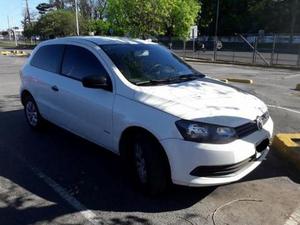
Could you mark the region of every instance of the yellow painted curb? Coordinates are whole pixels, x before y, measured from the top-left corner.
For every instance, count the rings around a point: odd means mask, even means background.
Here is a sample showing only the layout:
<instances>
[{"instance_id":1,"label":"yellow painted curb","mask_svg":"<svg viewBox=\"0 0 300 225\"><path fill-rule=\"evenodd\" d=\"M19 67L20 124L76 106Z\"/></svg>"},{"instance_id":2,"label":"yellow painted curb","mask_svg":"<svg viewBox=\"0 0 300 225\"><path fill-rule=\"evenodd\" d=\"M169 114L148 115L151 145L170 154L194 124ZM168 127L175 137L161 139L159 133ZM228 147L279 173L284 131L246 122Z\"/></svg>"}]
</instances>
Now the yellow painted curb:
<instances>
[{"instance_id":1,"label":"yellow painted curb","mask_svg":"<svg viewBox=\"0 0 300 225\"><path fill-rule=\"evenodd\" d=\"M233 78L226 78L228 81L233 82L244 83L253 84L253 80L249 79L245 79Z\"/></svg>"},{"instance_id":2,"label":"yellow painted curb","mask_svg":"<svg viewBox=\"0 0 300 225\"><path fill-rule=\"evenodd\" d=\"M282 134L277 134L273 139L271 146L275 151L292 163L300 170L300 133L280 133Z\"/></svg>"},{"instance_id":3,"label":"yellow painted curb","mask_svg":"<svg viewBox=\"0 0 300 225\"><path fill-rule=\"evenodd\" d=\"M300 91L300 84L297 84L295 89Z\"/></svg>"},{"instance_id":4,"label":"yellow painted curb","mask_svg":"<svg viewBox=\"0 0 300 225\"><path fill-rule=\"evenodd\" d=\"M24 57L29 55L26 53L17 53L13 55L15 56Z\"/></svg>"},{"instance_id":5,"label":"yellow painted curb","mask_svg":"<svg viewBox=\"0 0 300 225\"><path fill-rule=\"evenodd\" d=\"M228 83L228 80L226 79L221 79L219 80L225 83Z\"/></svg>"},{"instance_id":6,"label":"yellow painted curb","mask_svg":"<svg viewBox=\"0 0 300 225\"><path fill-rule=\"evenodd\" d=\"M9 51L1 51L1 54L4 55L10 55L12 53Z\"/></svg>"},{"instance_id":7,"label":"yellow painted curb","mask_svg":"<svg viewBox=\"0 0 300 225\"><path fill-rule=\"evenodd\" d=\"M9 51L1 51L1 54L6 56L10 56L25 57L30 55L26 52L19 50L13 50Z\"/></svg>"}]
</instances>

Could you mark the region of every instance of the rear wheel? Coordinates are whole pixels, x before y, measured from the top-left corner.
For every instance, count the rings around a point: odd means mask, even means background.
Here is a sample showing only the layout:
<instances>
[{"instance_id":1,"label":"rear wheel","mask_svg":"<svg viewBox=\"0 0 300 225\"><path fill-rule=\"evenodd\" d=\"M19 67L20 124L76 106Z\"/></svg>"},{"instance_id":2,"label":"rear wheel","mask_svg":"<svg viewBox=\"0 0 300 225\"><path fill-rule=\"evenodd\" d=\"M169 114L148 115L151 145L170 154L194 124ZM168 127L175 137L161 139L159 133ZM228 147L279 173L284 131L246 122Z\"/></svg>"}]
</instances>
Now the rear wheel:
<instances>
[{"instance_id":1,"label":"rear wheel","mask_svg":"<svg viewBox=\"0 0 300 225\"><path fill-rule=\"evenodd\" d=\"M26 119L30 127L37 130L42 128L44 124L44 120L41 116L38 109L37 105L32 96L26 96L23 102L24 102L24 110Z\"/></svg>"},{"instance_id":2,"label":"rear wheel","mask_svg":"<svg viewBox=\"0 0 300 225\"><path fill-rule=\"evenodd\" d=\"M153 195L157 195L165 191L169 183L169 179L168 168L166 164L164 156L162 154L159 144L155 142L152 138L147 135L138 135L133 139L132 150L132 160L135 177L137 183L140 188L147 194Z\"/></svg>"}]
</instances>

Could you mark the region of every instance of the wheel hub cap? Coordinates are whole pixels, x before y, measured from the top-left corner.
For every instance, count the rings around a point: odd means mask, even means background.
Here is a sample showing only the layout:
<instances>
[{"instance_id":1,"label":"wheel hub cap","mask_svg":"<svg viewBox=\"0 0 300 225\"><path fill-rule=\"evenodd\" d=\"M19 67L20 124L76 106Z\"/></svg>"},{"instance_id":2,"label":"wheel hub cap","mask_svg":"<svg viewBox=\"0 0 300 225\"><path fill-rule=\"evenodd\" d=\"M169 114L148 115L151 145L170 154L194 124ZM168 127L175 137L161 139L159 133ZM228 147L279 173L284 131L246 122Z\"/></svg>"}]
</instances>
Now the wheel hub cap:
<instances>
[{"instance_id":1,"label":"wheel hub cap","mask_svg":"<svg viewBox=\"0 0 300 225\"><path fill-rule=\"evenodd\" d=\"M28 121L32 126L36 126L38 121L38 114L35 106L33 102L29 101L28 103L27 101L26 108L26 114Z\"/></svg>"},{"instance_id":2,"label":"wheel hub cap","mask_svg":"<svg viewBox=\"0 0 300 225\"><path fill-rule=\"evenodd\" d=\"M146 164L143 154L143 152L141 146L138 144L135 145L134 153L136 165L137 173L140 180L143 184L146 183L147 179L147 175Z\"/></svg>"}]
</instances>

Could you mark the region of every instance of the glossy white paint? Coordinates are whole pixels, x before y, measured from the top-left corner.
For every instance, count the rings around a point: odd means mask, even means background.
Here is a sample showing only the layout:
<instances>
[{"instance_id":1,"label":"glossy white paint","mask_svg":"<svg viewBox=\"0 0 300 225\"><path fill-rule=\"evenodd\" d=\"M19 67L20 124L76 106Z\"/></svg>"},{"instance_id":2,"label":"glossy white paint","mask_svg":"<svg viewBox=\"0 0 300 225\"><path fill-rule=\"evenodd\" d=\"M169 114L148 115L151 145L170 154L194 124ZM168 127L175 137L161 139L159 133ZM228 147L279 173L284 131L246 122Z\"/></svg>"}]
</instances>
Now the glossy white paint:
<instances>
[{"instance_id":1,"label":"glossy white paint","mask_svg":"<svg viewBox=\"0 0 300 225\"><path fill-rule=\"evenodd\" d=\"M121 38L87 37L77 37L59 39L43 42L33 51L32 56L41 46L53 44L62 44L77 45L85 48L92 52L104 66L110 76L113 86L112 92L100 89L84 88L80 81L71 79L58 74L51 73L34 67L30 65L31 56L22 69L21 76L22 82L21 91L26 90L30 92L36 101L42 116L57 125L108 149L119 154L119 143L122 133L128 128L134 126L141 127L152 133L162 145L170 163L172 179L174 183L195 186L201 186L214 185L236 181L246 175L258 166L267 153L267 149L263 152L263 156L257 155L258 159L239 172L220 178L194 177L188 174L196 167L203 165L227 165L237 163L255 154L255 145L265 138L271 138L273 131L273 123L271 117L262 130L227 144L208 144L185 141L175 126L175 122L180 119L192 120L227 126L238 126L254 120L258 116L267 111L266 105L254 96L209 78L168 85L152 86L137 86L129 82L101 49L98 45L117 43L138 44L136 43L155 44L146 41ZM55 85L60 90L56 93L50 89Z\"/></svg>"}]
</instances>

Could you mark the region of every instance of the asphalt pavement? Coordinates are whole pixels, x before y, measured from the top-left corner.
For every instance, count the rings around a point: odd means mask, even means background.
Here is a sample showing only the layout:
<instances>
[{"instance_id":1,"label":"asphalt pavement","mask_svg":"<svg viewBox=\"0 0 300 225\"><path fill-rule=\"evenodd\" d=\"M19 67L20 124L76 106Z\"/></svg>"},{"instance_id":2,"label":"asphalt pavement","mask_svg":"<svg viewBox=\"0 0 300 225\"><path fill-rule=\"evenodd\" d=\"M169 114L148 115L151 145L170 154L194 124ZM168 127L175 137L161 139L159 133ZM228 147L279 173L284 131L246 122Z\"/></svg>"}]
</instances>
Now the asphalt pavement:
<instances>
[{"instance_id":1,"label":"asphalt pavement","mask_svg":"<svg viewBox=\"0 0 300 225\"><path fill-rule=\"evenodd\" d=\"M123 168L119 158L106 150L88 142L53 125L49 125L45 131L39 133L31 130L26 123L18 95L20 81L18 73L26 58L0 56L0 225L44 224L112 224L122 225L141 224L252 224L270 224L275 225L296 223L300 210L300 183L299 174L271 151L266 161L252 173L239 182L223 186L207 188L189 188L177 186L172 187L169 192L162 196L155 198L150 198L142 195L132 186ZM300 93L294 90L296 82L300 83L300 72L289 70L267 69L227 65L195 63L192 65L200 71L217 78L236 77L250 78L254 80L254 85L234 84L258 96L268 104L271 115L275 123L275 132L293 132L300 131Z\"/></svg>"}]
</instances>

